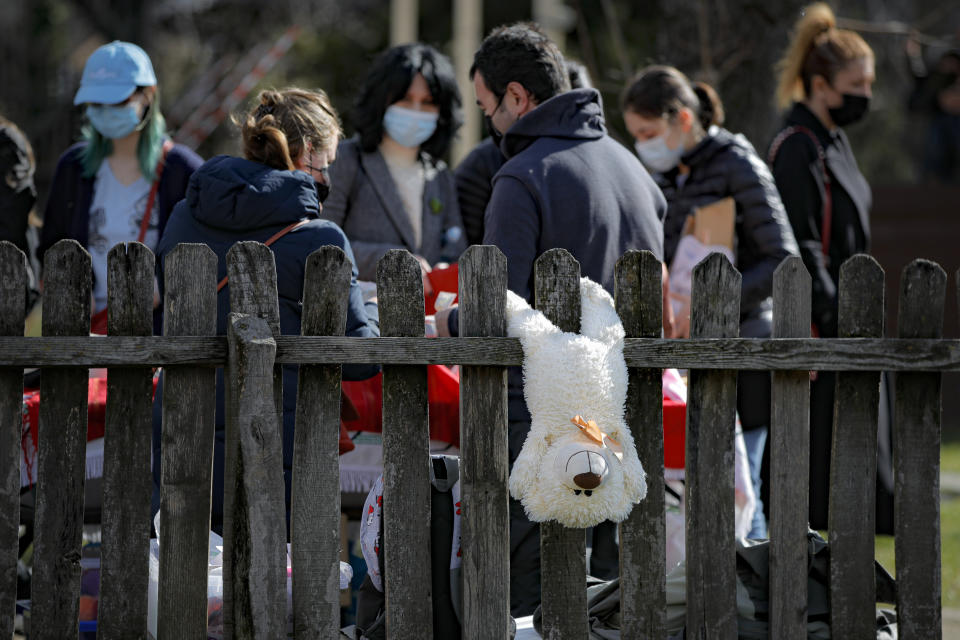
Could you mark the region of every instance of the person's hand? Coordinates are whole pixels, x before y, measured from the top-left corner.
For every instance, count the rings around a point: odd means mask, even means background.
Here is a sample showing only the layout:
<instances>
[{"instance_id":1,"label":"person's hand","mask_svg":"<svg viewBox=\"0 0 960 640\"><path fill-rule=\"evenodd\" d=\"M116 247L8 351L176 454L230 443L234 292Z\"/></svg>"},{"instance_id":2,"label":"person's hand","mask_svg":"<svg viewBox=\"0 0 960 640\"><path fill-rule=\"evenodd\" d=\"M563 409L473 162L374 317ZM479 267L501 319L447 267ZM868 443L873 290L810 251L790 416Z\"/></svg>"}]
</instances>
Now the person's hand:
<instances>
[{"instance_id":1,"label":"person's hand","mask_svg":"<svg viewBox=\"0 0 960 640\"><path fill-rule=\"evenodd\" d=\"M920 58L923 52L922 47L919 41L919 33L912 29L904 44L904 48L907 55L912 58Z\"/></svg>"},{"instance_id":2,"label":"person's hand","mask_svg":"<svg viewBox=\"0 0 960 640\"><path fill-rule=\"evenodd\" d=\"M448 320L452 310L459 305L455 304L447 308L436 312L435 316L435 320L437 335L439 337L452 337L449 328Z\"/></svg>"},{"instance_id":3,"label":"person's hand","mask_svg":"<svg viewBox=\"0 0 960 640\"><path fill-rule=\"evenodd\" d=\"M689 308L688 308L676 316L673 325L673 331L670 337L677 339L684 339L689 338L690 324Z\"/></svg>"},{"instance_id":4,"label":"person's hand","mask_svg":"<svg viewBox=\"0 0 960 640\"><path fill-rule=\"evenodd\" d=\"M433 289L428 277L428 274L432 271L432 267L426 259L418 255L413 256L418 260L421 268L422 280L425 297L433 294Z\"/></svg>"}]
</instances>

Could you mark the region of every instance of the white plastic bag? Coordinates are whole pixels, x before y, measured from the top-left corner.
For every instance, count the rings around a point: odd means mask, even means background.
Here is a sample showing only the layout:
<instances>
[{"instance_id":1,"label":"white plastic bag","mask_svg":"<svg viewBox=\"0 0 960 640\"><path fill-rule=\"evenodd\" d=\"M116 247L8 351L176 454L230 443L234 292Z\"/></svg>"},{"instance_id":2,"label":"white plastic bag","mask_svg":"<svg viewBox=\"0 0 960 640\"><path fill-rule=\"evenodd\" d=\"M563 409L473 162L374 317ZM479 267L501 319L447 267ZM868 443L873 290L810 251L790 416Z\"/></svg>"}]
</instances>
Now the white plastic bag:
<instances>
[{"instance_id":1,"label":"white plastic bag","mask_svg":"<svg viewBox=\"0 0 960 640\"><path fill-rule=\"evenodd\" d=\"M733 264L734 256L732 251L729 247L722 245L708 245L701 242L692 233L681 237L672 262L669 268L669 289L670 303L674 313L677 337L689 337L689 323L692 280L692 271L700 262L714 252L723 253Z\"/></svg>"},{"instance_id":2,"label":"white plastic bag","mask_svg":"<svg viewBox=\"0 0 960 640\"><path fill-rule=\"evenodd\" d=\"M223 633L223 541L221 536L211 530L208 540L207 622L207 639L222 640ZM157 638L157 621L160 550L159 538L150 539L148 591L148 630L151 638ZM292 580L290 547L288 543L286 558L286 586L287 636L293 635ZM353 577L352 567L347 563L340 561L339 566L339 579L340 589L348 588ZM153 521L158 536L160 535L159 512Z\"/></svg>"},{"instance_id":3,"label":"white plastic bag","mask_svg":"<svg viewBox=\"0 0 960 640\"><path fill-rule=\"evenodd\" d=\"M685 557L685 469L664 468L664 479L680 497L679 501L670 497L666 502L666 568L669 574ZM738 416L735 425L734 453L735 501L735 535L738 540L744 539L750 529L757 502L750 476L745 447ZM665 369L662 378L663 395L675 401L687 403L687 385L676 369Z\"/></svg>"},{"instance_id":4,"label":"white plastic bag","mask_svg":"<svg viewBox=\"0 0 960 640\"><path fill-rule=\"evenodd\" d=\"M223 614L222 537L211 531L208 538L209 546L207 597L208 637L219 640L223 637ZM159 565L160 560L159 539L155 538L150 540L149 572L148 579L148 630L153 638L157 637Z\"/></svg>"}]
</instances>

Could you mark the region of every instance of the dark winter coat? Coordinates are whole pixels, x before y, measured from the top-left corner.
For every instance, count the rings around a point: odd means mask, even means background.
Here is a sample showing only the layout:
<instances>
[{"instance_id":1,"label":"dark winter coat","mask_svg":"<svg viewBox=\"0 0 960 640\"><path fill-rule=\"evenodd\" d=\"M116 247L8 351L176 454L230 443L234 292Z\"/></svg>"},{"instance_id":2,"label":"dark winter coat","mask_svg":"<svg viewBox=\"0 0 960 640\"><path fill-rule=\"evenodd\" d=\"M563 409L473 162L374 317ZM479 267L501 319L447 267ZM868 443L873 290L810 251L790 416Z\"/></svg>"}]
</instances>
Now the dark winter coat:
<instances>
[{"instance_id":1,"label":"dark winter coat","mask_svg":"<svg viewBox=\"0 0 960 640\"><path fill-rule=\"evenodd\" d=\"M61 239L75 239L86 248L88 244L90 206L93 199L94 177L84 178L80 157L87 143L81 142L70 147L59 159L46 206L37 257L42 263L44 252ZM202 158L184 145L175 144L167 154L157 194L155 207L158 213L158 237L162 236L168 220L174 207L184 196L190 176L203 162Z\"/></svg>"},{"instance_id":2,"label":"dark winter coat","mask_svg":"<svg viewBox=\"0 0 960 640\"><path fill-rule=\"evenodd\" d=\"M664 196L634 155L607 135L599 93L592 89L579 89L556 95L522 117L506 132L500 147L507 160L494 177L492 195L485 214L484 243L498 246L508 259L508 288L528 300L532 290L534 260L550 248L565 248L580 262L581 274L601 284L612 294L616 261L629 249L647 249L662 259Z\"/></svg>"},{"instance_id":3,"label":"dark winter coat","mask_svg":"<svg viewBox=\"0 0 960 640\"><path fill-rule=\"evenodd\" d=\"M808 136L801 133L790 136L782 142L773 161L773 174L800 249L800 254L812 277L812 317L823 337L837 336L837 289L840 267L846 259L858 253L869 251L870 240L869 219L872 197L869 185L859 169L845 133L840 128L831 133L805 105L796 102L786 118L783 127L800 126L814 132L826 156L826 167L831 183L832 209L831 240L827 259L823 255L821 240L825 186L816 146Z\"/></svg>"},{"instance_id":4,"label":"dark winter coat","mask_svg":"<svg viewBox=\"0 0 960 640\"><path fill-rule=\"evenodd\" d=\"M774 271L783 259L799 252L770 171L746 138L712 126L707 135L682 157L681 162L690 169L682 181L678 169L654 176L669 203L665 224L665 257L668 265L672 262L686 219L694 210L727 197L733 197L736 206L734 236L736 266L742 276L740 311L740 337L766 338L772 334L772 288ZM741 372L738 377L738 410L744 429L769 426L770 383L769 374L762 372Z\"/></svg>"},{"instance_id":5,"label":"dark winter coat","mask_svg":"<svg viewBox=\"0 0 960 640\"><path fill-rule=\"evenodd\" d=\"M783 259L798 252L791 228L769 169L746 138L721 128L712 127L708 135L682 157L681 162L690 169L682 183L677 169L653 176L666 197L668 205L664 226L664 246L665 262L669 265L673 260L685 221L698 208L731 196L736 204L735 231L735 265L742 275L740 313L742 322L755 318L763 311L769 311L774 271ZM765 328L757 327L748 337L767 337L770 329L768 321Z\"/></svg>"},{"instance_id":6,"label":"dark winter coat","mask_svg":"<svg viewBox=\"0 0 960 640\"><path fill-rule=\"evenodd\" d=\"M478 144L458 165L454 171L461 215L468 244L472 245L481 243L483 239L484 225L484 216L492 191L492 180L506 160L492 139L488 136Z\"/></svg>"},{"instance_id":7,"label":"dark winter coat","mask_svg":"<svg viewBox=\"0 0 960 640\"><path fill-rule=\"evenodd\" d=\"M303 171L280 171L252 161L228 156L218 156L206 162L191 178L186 196L173 211L157 251L157 273L162 294L164 288L163 273L165 258L180 242L205 243L216 253L218 260L217 282L226 276L226 254L236 242L246 240L263 242L285 227L304 218L313 219L309 223L286 234L271 245L276 265L281 334L300 335L303 282L307 256L322 246L333 245L342 248L353 263L354 259L347 237L335 224L317 218L319 207L313 178ZM283 454L288 506L290 495L290 472L293 460L293 440L297 385L297 366L285 365L283 373ZM377 310L374 304L364 305L354 265L347 311L346 336L375 337L379 335ZM222 442L225 417L222 372L218 372L216 421L217 437L215 457L214 498L214 522L222 515ZM229 282L218 294L217 334L226 335L229 308ZM375 376L380 368L375 365L343 365L343 378L354 380ZM159 385L154 410L154 461L160 460L160 412L162 389ZM155 465L155 482L159 486L159 465Z\"/></svg>"},{"instance_id":8,"label":"dark winter coat","mask_svg":"<svg viewBox=\"0 0 960 640\"><path fill-rule=\"evenodd\" d=\"M520 118L506 133L499 147L507 160L494 178L492 195L485 214L484 244L497 245L507 258L508 288L528 300L532 297L535 259L551 248L565 248L580 262L581 275L591 278L613 294L616 261L630 249L649 250L662 259L663 237L662 221L666 207L662 193L634 155L607 135L599 93L591 89L578 89L555 96ZM509 410L511 420L529 420L518 373L511 376Z\"/></svg>"},{"instance_id":9,"label":"dark winter coat","mask_svg":"<svg viewBox=\"0 0 960 640\"><path fill-rule=\"evenodd\" d=\"M341 141L336 160L330 167L331 190L320 216L339 225L350 239L356 256L356 263L362 280L376 281L378 260L390 249L405 249L424 258L432 265L442 260L451 261L459 257L467 245L464 236L448 242L447 231L455 227L462 229L462 225L453 175L444 162L421 152L420 157L425 179L423 190L420 239L419 244L385 159L378 149L367 153L361 149L358 138Z\"/></svg>"},{"instance_id":10,"label":"dark winter coat","mask_svg":"<svg viewBox=\"0 0 960 640\"><path fill-rule=\"evenodd\" d=\"M74 239L87 249L89 245L90 207L93 200L95 177L84 178L81 155L87 143L81 142L69 148L59 159L47 201L36 257L42 267L44 253L55 243L63 239ZM203 162L202 158L184 145L174 144L167 154L154 206L157 213L157 226L158 238L162 235L173 208L184 196L190 176ZM154 332L159 334L162 329L160 310L154 312Z\"/></svg>"},{"instance_id":11,"label":"dark winter coat","mask_svg":"<svg viewBox=\"0 0 960 640\"><path fill-rule=\"evenodd\" d=\"M800 249L800 254L812 278L811 304L813 321L822 337L837 337L838 288L840 267L844 261L855 254L868 251L870 242L869 218L872 196L869 185L859 170L847 137L840 128L830 132L803 103L795 103L786 117L782 127L804 127L815 135L825 154L826 170L830 179L832 208L830 242L826 257L822 249L823 205L826 191L823 170L819 161L817 145L805 133L797 133L783 140L772 161L773 173ZM830 467L836 376L834 372L821 372L811 385L809 512L810 527L824 529L828 523ZM883 483L878 483L878 531L889 518L891 501L889 475L890 460L889 451L890 415L888 403L882 402L878 438L880 445L878 465Z\"/></svg>"}]
</instances>

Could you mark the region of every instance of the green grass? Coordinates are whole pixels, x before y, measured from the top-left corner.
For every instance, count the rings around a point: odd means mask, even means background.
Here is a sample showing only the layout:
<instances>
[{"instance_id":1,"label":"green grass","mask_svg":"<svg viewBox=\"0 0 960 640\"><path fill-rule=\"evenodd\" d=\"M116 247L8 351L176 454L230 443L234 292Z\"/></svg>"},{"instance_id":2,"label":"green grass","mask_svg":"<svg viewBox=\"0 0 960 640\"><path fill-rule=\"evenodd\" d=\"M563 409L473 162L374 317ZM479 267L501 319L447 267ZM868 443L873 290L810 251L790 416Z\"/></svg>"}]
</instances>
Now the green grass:
<instances>
[{"instance_id":1,"label":"green grass","mask_svg":"<svg viewBox=\"0 0 960 640\"><path fill-rule=\"evenodd\" d=\"M941 501L941 560L942 582L942 607L955 609L960 608L960 497L950 497ZM893 574L895 569L894 537L881 535L876 537L876 557L885 568ZM941 470L960 474L960 440L943 443L941 450Z\"/></svg>"}]
</instances>

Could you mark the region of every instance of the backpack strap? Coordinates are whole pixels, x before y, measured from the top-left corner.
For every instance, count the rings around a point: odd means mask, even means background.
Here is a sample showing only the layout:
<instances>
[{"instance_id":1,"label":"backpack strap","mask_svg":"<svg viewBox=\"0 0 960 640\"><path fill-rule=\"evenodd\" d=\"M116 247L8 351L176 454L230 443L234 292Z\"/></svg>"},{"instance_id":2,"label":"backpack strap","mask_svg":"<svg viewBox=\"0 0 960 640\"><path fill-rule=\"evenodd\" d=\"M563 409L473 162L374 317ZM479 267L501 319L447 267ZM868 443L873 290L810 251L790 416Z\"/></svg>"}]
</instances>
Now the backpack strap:
<instances>
[{"instance_id":1,"label":"backpack strap","mask_svg":"<svg viewBox=\"0 0 960 640\"><path fill-rule=\"evenodd\" d=\"M143 243L151 220L153 208L157 195L166 157L173 144L168 138L163 143L160 157L156 169L156 177L151 186L136 242ZM91 325L90 332L101 335L106 335L107 331L108 311L106 307L91 317Z\"/></svg>"},{"instance_id":2,"label":"backpack strap","mask_svg":"<svg viewBox=\"0 0 960 640\"><path fill-rule=\"evenodd\" d=\"M825 263L829 265L829 251L832 223L832 201L831 180L826 165L826 153L815 133L808 128L797 125L787 127L778 133L771 145L768 157L768 164L772 168L777 155L785 140L796 134L806 135L813 143L817 151L819 167L823 178L825 192L822 210L821 235L821 248Z\"/></svg>"},{"instance_id":3,"label":"backpack strap","mask_svg":"<svg viewBox=\"0 0 960 640\"><path fill-rule=\"evenodd\" d=\"M287 226L282 229L269 238L264 243L265 246L269 246L282 237L292 231L310 222L310 219L302 219ZM228 277L224 277L218 284L217 288L217 292L221 291L228 283Z\"/></svg>"}]
</instances>

